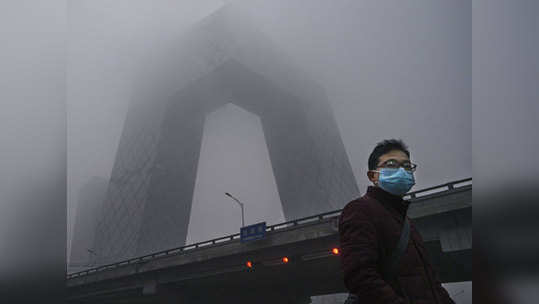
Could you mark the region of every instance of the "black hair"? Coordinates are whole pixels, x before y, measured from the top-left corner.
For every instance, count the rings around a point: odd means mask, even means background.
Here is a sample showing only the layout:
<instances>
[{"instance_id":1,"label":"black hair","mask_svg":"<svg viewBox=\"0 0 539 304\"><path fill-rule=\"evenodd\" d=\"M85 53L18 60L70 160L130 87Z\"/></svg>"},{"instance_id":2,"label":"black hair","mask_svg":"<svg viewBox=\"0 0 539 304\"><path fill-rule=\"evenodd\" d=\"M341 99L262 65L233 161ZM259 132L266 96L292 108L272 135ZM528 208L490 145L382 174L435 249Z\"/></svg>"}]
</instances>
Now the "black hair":
<instances>
[{"instance_id":1,"label":"black hair","mask_svg":"<svg viewBox=\"0 0 539 304\"><path fill-rule=\"evenodd\" d=\"M391 151L395 150L399 150L405 153L410 158L410 153L407 146L402 140L392 139L387 139L378 143L374 149L371 153L368 160L368 170L375 170L378 164L380 156L381 156Z\"/></svg>"}]
</instances>

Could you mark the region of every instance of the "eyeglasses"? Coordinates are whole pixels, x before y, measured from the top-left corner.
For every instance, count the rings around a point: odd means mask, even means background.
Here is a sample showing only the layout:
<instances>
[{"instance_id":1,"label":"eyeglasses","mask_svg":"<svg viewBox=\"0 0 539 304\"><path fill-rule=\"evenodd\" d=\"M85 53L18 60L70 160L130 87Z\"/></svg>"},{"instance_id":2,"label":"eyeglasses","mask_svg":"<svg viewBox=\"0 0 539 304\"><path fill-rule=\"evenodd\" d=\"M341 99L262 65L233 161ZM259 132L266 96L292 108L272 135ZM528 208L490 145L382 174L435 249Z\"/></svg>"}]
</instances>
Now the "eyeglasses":
<instances>
[{"instance_id":1,"label":"eyeglasses","mask_svg":"<svg viewBox=\"0 0 539 304\"><path fill-rule=\"evenodd\" d=\"M403 163L398 162L398 161L393 159L389 159L378 166L378 167L385 168L397 169L401 167L405 170L410 172L414 172L417 168L417 164L414 164L408 161L404 161Z\"/></svg>"}]
</instances>

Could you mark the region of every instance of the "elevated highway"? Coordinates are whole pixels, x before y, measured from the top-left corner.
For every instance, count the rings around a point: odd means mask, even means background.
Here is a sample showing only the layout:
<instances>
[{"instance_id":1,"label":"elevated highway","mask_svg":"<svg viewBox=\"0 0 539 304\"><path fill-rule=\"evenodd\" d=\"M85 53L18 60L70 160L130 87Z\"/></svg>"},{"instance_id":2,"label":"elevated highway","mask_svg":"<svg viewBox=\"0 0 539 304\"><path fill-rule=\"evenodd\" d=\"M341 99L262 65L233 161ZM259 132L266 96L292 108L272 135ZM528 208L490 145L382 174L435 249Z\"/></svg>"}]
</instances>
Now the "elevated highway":
<instances>
[{"instance_id":1,"label":"elevated highway","mask_svg":"<svg viewBox=\"0 0 539 304\"><path fill-rule=\"evenodd\" d=\"M341 210L312 216L267 227L265 239L240 243L240 233L168 250L67 275L68 298L70 303L209 303L213 301L264 303L310 303L310 296L346 292L343 282L339 255L331 251L339 248L338 229L338 220ZM409 193L407 198L411 200L409 215L421 232L434 266L438 271L443 282L467 281L472 279L471 253L472 245L472 183L471 178Z\"/></svg>"}]
</instances>

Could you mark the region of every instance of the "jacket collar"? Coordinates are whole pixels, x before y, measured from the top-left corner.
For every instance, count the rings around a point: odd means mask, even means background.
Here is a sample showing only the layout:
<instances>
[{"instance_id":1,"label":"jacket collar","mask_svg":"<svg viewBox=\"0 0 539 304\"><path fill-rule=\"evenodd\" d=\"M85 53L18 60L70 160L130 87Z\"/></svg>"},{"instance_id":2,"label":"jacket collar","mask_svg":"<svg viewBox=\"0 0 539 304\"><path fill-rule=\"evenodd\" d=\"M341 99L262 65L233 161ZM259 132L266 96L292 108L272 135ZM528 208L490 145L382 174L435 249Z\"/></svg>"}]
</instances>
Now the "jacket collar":
<instances>
[{"instance_id":1,"label":"jacket collar","mask_svg":"<svg viewBox=\"0 0 539 304\"><path fill-rule=\"evenodd\" d=\"M373 198L388 208L392 209L396 211L403 217L405 216L410 203L409 201L403 200L401 196L397 196L389 193L379 187L375 186L368 186L366 195Z\"/></svg>"}]
</instances>

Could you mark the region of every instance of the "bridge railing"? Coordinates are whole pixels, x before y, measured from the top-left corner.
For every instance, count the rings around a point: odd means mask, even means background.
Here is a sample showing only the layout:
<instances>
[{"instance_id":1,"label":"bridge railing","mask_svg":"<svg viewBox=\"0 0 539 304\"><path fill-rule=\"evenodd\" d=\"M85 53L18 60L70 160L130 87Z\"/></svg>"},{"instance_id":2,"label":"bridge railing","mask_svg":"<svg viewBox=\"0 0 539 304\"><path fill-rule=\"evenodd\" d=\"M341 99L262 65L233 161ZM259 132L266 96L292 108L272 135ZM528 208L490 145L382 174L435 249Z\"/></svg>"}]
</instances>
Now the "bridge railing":
<instances>
[{"instance_id":1,"label":"bridge railing","mask_svg":"<svg viewBox=\"0 0 539 304\"><path fill-rule=\"evenodd\" d=\"M431 187L408 193L404 196L404 199L408 199L412 200L412 204L414 199L420 198L431 194L458 189L469 186L471 186L472 182L472 178L462 179Z\"/></svg>"},{"instance_id":2,"label":"bridge railing","mask_svg":"<svg viewBox=\"0 0 539 304\"><path fill-rule=\"evenodd\" d=\"M72 273L67 275L67 279L74 278L102 271L116 268L122 266L147 261L158 258L192 252L192 250L203 249L208 246L214 247L214 245L223 245L229 242L240 238L240 233L236 233L230 235L179 247L161 251L134 258L89 269L82 271ZM471 186L472 178L468 178L412 192L407 193L404 198L412 200L420 198L435 193L439 193L464 188ZM287 228L309 223L314 223L322 221L326 219L340 215L342 209L332 211L310 216L272 225L266 227L266 232L282 231Z\"/></svg>"}]
</instances>

